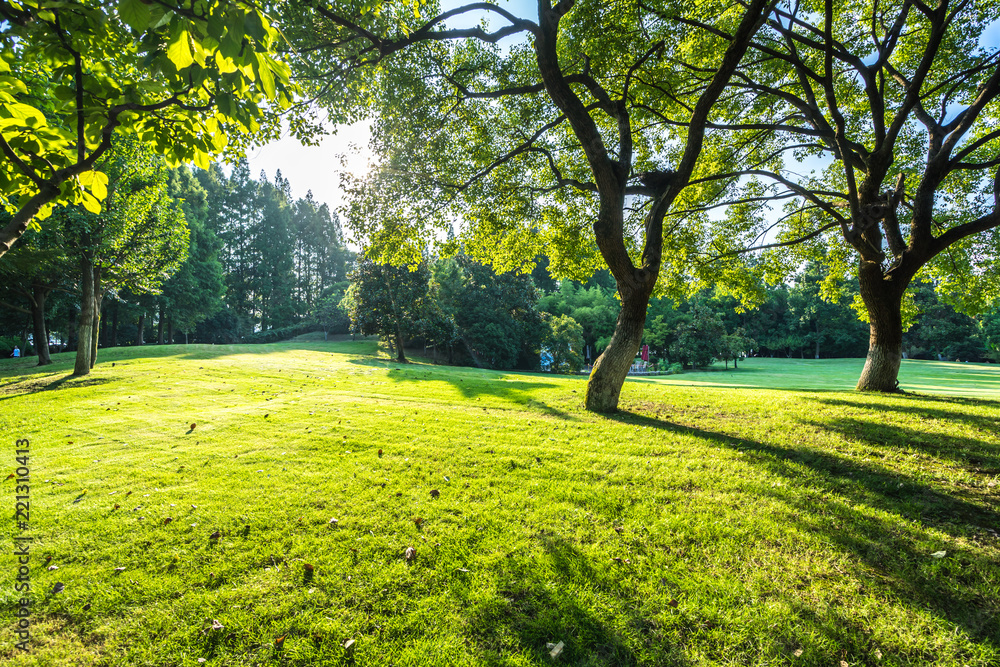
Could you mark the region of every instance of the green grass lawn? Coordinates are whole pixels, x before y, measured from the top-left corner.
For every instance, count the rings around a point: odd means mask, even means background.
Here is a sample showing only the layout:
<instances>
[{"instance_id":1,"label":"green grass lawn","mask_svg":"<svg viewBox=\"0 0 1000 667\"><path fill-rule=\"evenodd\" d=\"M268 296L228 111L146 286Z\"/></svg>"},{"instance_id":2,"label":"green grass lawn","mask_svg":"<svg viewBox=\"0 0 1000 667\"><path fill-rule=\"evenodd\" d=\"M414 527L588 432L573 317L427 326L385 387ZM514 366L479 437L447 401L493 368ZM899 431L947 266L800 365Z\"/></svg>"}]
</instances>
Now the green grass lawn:
<instances>
[{"instance_id":1,"label":"green grass lawn","mask_svg":"<svg viewBox=\"0 0 1000 667\"><path fill-rule=\"evenodd\" d=\"M3 483L0 662L12 665L814 665L942 665L994 667L1000 663L1000 402L978 398L935 395L878 396L790 388L847 389L857 363L752 360L736 373L695 374L626 383L621 414L604 418L581 410L585 379L396 363L373 357L373 342L298 342L263 346L178 346L106 350L91 377L69 380L70 357L38 372L29 359L0 361L0 430L6 439L3 468L15 469L14 438L31 438L31 522L32 650L27 655L14 650L13 479ZM902 384L995 397L997 376L991 367L905 363ZM565 646L553 659L547 644Z\"/></svg>"},{"instance_id":2,"label":"green grass lawn","mask_svg":"<svg viewBox=\"0 0 1000 667\"><path fill-rule=\"evenodd\" d=\"M643 376L635 379L676 385L732 387L748 387L774 389L851 391L855 387L864 365L864 359L801 359L751 358L739 361L739 369L719 363L704 371L691 371L671 376ZM939 362L918 360L903 360L899 374L900 388L908 392L974 397L1000 400L1000 364Z\"/></svg>"}]
</instances>

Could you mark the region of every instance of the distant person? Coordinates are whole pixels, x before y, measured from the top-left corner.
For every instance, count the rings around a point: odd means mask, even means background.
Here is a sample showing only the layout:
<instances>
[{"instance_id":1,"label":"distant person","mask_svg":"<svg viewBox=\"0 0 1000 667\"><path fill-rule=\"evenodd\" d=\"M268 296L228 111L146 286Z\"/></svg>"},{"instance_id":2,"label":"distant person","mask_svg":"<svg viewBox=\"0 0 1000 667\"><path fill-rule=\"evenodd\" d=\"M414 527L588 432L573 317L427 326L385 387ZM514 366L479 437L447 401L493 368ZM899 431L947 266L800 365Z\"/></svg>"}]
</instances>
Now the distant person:
<instances>
[{"instance_id":1,"label":"distant person","mask_svg":"<svg viewBox=\"0 0 1000 667\"><path fill-rule=\"evenodd\" d=\"M20 351L18 346L15 346L11 355L11 356L15 358L19 358L21 356Z\"/></svg>"}]
</instances>

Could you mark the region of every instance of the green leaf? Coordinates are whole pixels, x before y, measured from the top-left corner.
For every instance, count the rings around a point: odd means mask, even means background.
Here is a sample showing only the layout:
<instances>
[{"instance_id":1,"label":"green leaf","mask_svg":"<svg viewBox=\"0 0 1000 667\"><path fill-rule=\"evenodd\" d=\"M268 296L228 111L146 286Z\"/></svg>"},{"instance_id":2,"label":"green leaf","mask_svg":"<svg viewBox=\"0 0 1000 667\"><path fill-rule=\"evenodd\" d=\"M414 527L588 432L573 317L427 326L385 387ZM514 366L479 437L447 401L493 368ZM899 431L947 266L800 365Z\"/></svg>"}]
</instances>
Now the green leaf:
<instances>
[{"instance_id":1,"label":"green leaf","mask_svg":"<svg viewBox=\"0 0 1000 667\"><path fill-rule=\"evenodd\" d=\"M141 0L121 0L119 7L119 15L124 22L136 31L141 32L145 31L149 26L151 19L151 12L149 6Z\"/></svg>"},{"instance_id":2,"label":"green leaf","mask_svg":"<svg viewBox=\"0 0 1000 667\"><path fill-rule=\"evenodd\" d=\"M190 66L194 63L194 58L191 46L189 32L185 29L181 29L177 35L170 43L167 50L167 56L174 64L178 70L182 70Z\"/></svg>"},{"instance_id":3,"label":"green leaf","mask_svg":"<svg viewBox=\"0 0 1000 667\"><path fill-rule=\"evenodd\" d=\"M274 97L275 93L275 83L273 75L267 64L261 63L257 69L258 78L263 88L265 93L269 99Z\"/></svg>"},{"instance_id":4,"label":"green leaf","mask_svg":"<svg viewBox=\"0 0 1000 667\"><path fill-rule=\"evenodd\" d=\"M36 126L45 125L45 117L40 111L29 105L23 103L7 104L3 108L11 118L20 121L25 125L32 126Z\"/></svg>"},{"instance_id":5,"label":"green leaf","mask_svg":"<svg viewBox=\"0 0 1000 667\"><path fill-rule=\"evenodd\" d=\"M95 196L84 190L81 204L85 210L96 215L101 213L102 208L99 200Z\"/></svg>"},{"instance_id":6,"label":"green leaf","mask_svg":"<svg viewBox=\"0 0 1000 667\"><path fill-rule=\"evenodd\" d=\"M91 193L99 200L105 199L107 195L107 189L108 177L105 173L92 170L80 174L79 179L82 185L89 188Z\"/></svg>"}]
</instances>

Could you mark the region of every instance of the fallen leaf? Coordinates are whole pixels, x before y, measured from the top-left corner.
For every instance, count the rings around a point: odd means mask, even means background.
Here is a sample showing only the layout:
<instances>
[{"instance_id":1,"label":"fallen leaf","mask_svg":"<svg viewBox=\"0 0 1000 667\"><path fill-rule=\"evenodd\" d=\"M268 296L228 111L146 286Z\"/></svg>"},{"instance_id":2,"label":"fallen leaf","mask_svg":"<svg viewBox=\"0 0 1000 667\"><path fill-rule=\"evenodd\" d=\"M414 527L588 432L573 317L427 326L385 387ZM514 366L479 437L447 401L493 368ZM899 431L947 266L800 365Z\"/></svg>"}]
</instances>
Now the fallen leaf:
<instances>
[{"instance_id":1,"label":"fallen leaf","mask_svg":"<svg viewBox=\"0 0 1000 667\"><path fill-rule=\"evenodd\" d=\"M119 573L125 571L126 569L127 568L121 566L119 567L114 568L114 572Z\"/></svg>"},{"instance_id":2,"label":"fallen leaf","mask_svg":"<svg viewBox=\"0 0 1000 667\"><path fill-rule=\"evenodd\" d=\"M415 517L413 520L417 528L420 528L424 522L424 519L421 517Z\"/></svg>"},{"instance_id":3,"label":"fallen leaf","mask_svg":"<svg viewBox=\"0 0 1000 667\"><path fill-rule=\"evenodd\" d=\"M5 481L15 478L15 474L14 473L10 473L5 479ZM381 450L379 450L380 454L381 456Z\"/></svg>"},{"instance_id":4,"label":"fallen leaf","mask_svg":"<svg viewBox=\"0 0 1000 667\"><path fill-rule=\"evenodd\" d=\"M57 567L59 566L53 565L52 565L47 568L48 571L54 571L60 568Z\"/></svg>"},{"instance_id":5,"label":"fallen leaf","mask_svg":"<svg viewBox=\"0 0 1000 667\"><path fill-rule=\"evenodd\" d=\"M549 644L545 647L549 648L549 654L552 659L557 659L562 652L564 648L564 642L560 641L553 645Z\"/></svg>"},{"instance_id":6,"label":"fallen leaf","mask_svg":"<svg viewBox=\"0 0 1000 667\"><path fill-rule=\"evenodd\" d=\"M408 546L404 554L405 560L409 562L414 560L416 556L416 551L412 546Z\"/></svg>"},{"instance_id":7,"label":"fallen leaf","mask_svg":"<svg viewBox=\"0 0 1000 667\"><path fill-rule=\"evenodd\" d=\"M209 537L210 540L218 540L221 536L221 532L217 530L217 531L213 532Z\"/></svg>"},{"instance_id":8,"label":"fallen leaf","mask_svg":"<svg viewBox=\"0 0 1000 667\"><path fill-rule=\"evenodd\" d=\"M60 582L57 582L54 586L52 592L57 594L63 591L65 587L64 583Z\"/></svg>"},{"instance_id":9,"label":"fallen leaf","mask_svg":"<svg viewBox=\"0 0 1000 667\"><path fill-rule=\"evenodd\" d=\"M286 634L278 637L274 639L274 644L276 648L282 648L284 642L286 638Z\"/></svg>"},{"instance_id":10,"label":"fallen leaf","mask_svg":"<svg viewBox=\"0 0 1000 667\"><path fill-rule=\"evenodd\" d=\"M381 458L383 455L383 451L380 447L380 449L378 449L378 456ZM11 476L13 476L12 474Z\"/></svg>"},{"instance_id":11,"label":"fallen leaf","mask_svg":"<svg viewBox=\"0 0 1000 667\"><path fill-rule=\"evenodd\" d=\"M674 599L672 599L668 602L668 606L673 607L671 608L676 608L680 605L679 604L678 600Z\"/></svg>"},{"instance_id":12,"label":"fallen leaf","mask_svg":"<svg viewBox=\"0 0 1000 667\"><path fill-rule=\"evenodd\" d=\"M430 492L431 497L435 498L439 497L440 493L438 489L432 489Z\"/></svg>"},{"instance_id":13,"label":"fallen leaf","mask_svg":"<svg viewBox=\"0 0 1000 667\"><path fill-rule=\"evenodd\" d=\"M163 525L167 525L173 521L172 517L166 517L163 521Z\"/></svg>"},{"instance_id":14,"label":"fallen leaf","mask_svg":"<svg viewBox=\"0 0 1000 667\"><path fill-rule=\"evenodd\" d=\"M112 509L112 511L117 510L120 508L120 504L115 504Z\"/></svg>"},{"instance_id":15,"label":"fallen leaf","mask_svg":"<svg viewBox=\"0 0 1000 667\"><path fill-rule=\"evenodd\" d=\"M946 556L947 552L943 550L942 551L938 551L931 554L931 557L938 559L940 559Z\"/></svg>"},{"instance_id":16,"label":"fallen leaf","mask_svg":"<svg viewBox=\"0 0 1000 667\"><path fill-rule=\"evenodd\" d=\"M191 431L195 430L196 426L196 423L191 423L190 428Z\"/></svg>"},{"instance_id":17,"label":"fallen leaf","mask_svg":"<svg viewBox=\"0 0 1000 667\"><path fill-rule=\"evenodd\" d=\"M330 525L334 527L337 527L339 523L338 519L334 518L331 518L328 523Z\"/></svg>"},{"instance_id":18,"label":"fallen leaf","mask_svg":"<svg viewBox=\"0 0 1000 667\"><path fill-rule=\"evenodd\" d=\"M83 606L82 611L88 611L91 607L92 606L91 603L88 602Z\"/></svg>"},{"instance_id":19,"label":"fallen leaf","mask_svg":"<svg viewBox=\"0 0 1000 667\"><path fill-rule=\"evenodd\" d=\"M798 657L800 657L803 653L803 649L800 648L793 651L793 656Z\"/></svg>"},{"instance_id":20,"label":"fallen leaf","mask_svg":"<svg viewBox=\"0 0 1000 667\"><path fill-rule=\"evenodd\" d=\"M346 651L352 651L356 643L354 639L348 639L348 640L344 642L343 647Z\"/></svg>"}]
</instances>

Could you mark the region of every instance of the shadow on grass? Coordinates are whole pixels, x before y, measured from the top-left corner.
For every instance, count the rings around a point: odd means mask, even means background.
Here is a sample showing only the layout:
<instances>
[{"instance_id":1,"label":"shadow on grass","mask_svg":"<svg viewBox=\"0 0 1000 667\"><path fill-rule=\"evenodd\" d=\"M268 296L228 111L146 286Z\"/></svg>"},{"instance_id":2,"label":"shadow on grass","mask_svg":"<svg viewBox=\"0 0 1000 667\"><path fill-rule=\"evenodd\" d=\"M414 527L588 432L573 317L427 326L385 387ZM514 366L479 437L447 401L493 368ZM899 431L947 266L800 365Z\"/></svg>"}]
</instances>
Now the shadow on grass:
<instances>
[{"instance_id":1,"label":"shadow on grass","mask_svg":"<svg viewBox=\"0 0 1000 667\"><path fill-rule=\"evenodd\" d=\"M459 392L464 399L470 400L485 396L497 398L527 409L536 409L549 416L569 421L580 421L576 417L539 399L536 392L541 389L560 390L565 388L558 383L547 381L510 380L500 377L506 372L489 369L479 369L467 367L445 367L426 364L402 363L392 360L369 357L356 357L348 360L352 364L388 370L387 378L396 383L417 383L427 380L448 383ZM524 378L523 371L511 371ZM489 377L479 377L485 373Z\"/></svg>"},{"instance_id":2,"label":"shadow on grass","mask_svg":"<svg viewBox=\"0 0 1000 667\"><path fill-rule=\"evenodd\" d=\"M839 432L845 438L863 441L873 447L893 446L892 443L899 443L904 447L918 449L940 458L947 458L972 473L995 475L1000 474L1000 441L995 437L1000 431L1000 418L937 407L929 408L922 404L930 402L942 405L959 405L971 407L1000 407L997 401L970 399L946 399L938 397L912 397L921 404L909 404L897 401L879 403L877 407L881 414L871 419L845 417L825 422L811 422L815 426ZM924 419L961 422L989 435L983 439L926 431L894 425L885 418L885 413L898 413ZM862 413L870 413L874 406L859 401L821 398L815 401L829 406L850 408Z\"/></svg>"},{"instance_id":3,"label":"shadow on grass","mask_svg":"<svg viewBox=\"0 0 1000 667\"><path fill-rule=\"evenodd\" d=\"M794 522L803 532L819 533L865 565L854 575L874 588L886 586L913 609L927 609L965 630L974 639L998 649L1000 643L995 619L1000 613L1000 600L985 593L994 587L988 579L996 564L970 552L951 553L947 559L933 559L921 544L927 542L929 525L959 541L971 539L989 539L986 529L1000 524L1000 508L995 498L976 496L967 490L939 491L914 478L871 463L819 449L789 447L674 423L666 420L629 411L605 416L612 421L698 437L714 445L744 452L755 464L792 482L786 487L774 487L763 491L793 509ZM805 493L801 488L803 466L818 474L820 481ZM884 434L891 440L908 438L908 430L888 427ZM872 446L892 447L885 442L872 442ZM836 428L836 424L818 424L826 428Z\"/></svg>"},{"instance_id":4,"label":"shadow on grass","mask_svg":"<svg viewBox=\"0 0 1000 667\"><path fill-rule=\"evenodd\" d=\"M34 379L8 383L0 387L0 401L17 398L26 394L63 389L73 389L96 386L116 382L120 378L87 376L80 377L59 374L46 376Z\"/></svg>"},{"instance_id":5,"label":"shadow on grass","mask_svg":"<svg viewBox=\"0 0 1000 667\"><path fill-rule=\"evenodd\" d=\"M543 533L537 537L542 553L540 560L548 560L551 569L542 566L527 572L505 573L500 569L493 574L497 597L486 601L464 600L463 608L472 610L467 619L467 635L476 647L484 664L511 664L512 654L529 653L533 659L528 664L553 664L547 644L565 643L556 662L569 665L635 665L640 662L634 646L636 638L644 643L643 657L649 661L648 648L655 645L660 659L657 664L690 665L679 648L664 646L653 625L636 611L642 606L640 600L620 601L620 609L630 609L623 618L620 612L607 611L608 618L602 618L593 612L592 600L587 603L580 598L606 595L607 591L618 589L620 584L593 568L588 558L569 540L557 535ZM626 628L632 639L632 648L623 633ZM553 570L557 581L551 581Z\"/></svg>"}]
</instances>

